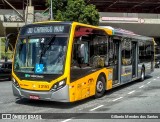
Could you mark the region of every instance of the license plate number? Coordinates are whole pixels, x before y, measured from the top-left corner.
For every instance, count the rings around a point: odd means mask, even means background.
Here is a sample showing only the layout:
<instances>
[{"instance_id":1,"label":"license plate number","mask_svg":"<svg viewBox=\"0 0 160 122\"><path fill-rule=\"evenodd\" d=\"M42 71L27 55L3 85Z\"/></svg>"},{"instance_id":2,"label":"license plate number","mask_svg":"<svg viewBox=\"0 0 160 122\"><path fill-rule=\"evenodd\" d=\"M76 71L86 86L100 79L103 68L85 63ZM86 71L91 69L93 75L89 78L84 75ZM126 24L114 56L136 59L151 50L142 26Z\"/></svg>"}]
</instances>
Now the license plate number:
<instances>
[{"instance_id":1,"label":"license plate number","mask_svg":"<svg viewBox=\"0 0 160 122\"><path fill-rule=\"evenodd\" d=\"M39 100L40 99L39 96L34 95L30 95L29 97L30 99Z\"/></svg>"}]
</instances>

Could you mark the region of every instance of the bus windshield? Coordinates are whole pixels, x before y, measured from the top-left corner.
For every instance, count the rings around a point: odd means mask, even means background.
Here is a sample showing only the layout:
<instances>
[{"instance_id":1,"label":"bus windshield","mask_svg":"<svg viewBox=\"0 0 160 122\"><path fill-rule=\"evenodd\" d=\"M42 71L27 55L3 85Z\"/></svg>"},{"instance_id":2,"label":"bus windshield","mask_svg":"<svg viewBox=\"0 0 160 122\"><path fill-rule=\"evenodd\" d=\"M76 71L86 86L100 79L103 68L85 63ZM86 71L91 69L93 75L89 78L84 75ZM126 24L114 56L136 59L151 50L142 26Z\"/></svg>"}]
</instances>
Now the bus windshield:
<instances>
[{"instance_id":1,"label":"bus windshield","mask_svg":"<svg viewBox=\"0 0 160 122\"><path fill-rule=\"evenodd\" d=\"M32 36L20 37L17 43L15 58L14 65L14 71L19 72L31 73L50 74L62 74L64 69L64 65L66 52L67 41L68 37L64 35L58 35L57 33L57 35L38 37Z\"/></svg>"}]
</instances>

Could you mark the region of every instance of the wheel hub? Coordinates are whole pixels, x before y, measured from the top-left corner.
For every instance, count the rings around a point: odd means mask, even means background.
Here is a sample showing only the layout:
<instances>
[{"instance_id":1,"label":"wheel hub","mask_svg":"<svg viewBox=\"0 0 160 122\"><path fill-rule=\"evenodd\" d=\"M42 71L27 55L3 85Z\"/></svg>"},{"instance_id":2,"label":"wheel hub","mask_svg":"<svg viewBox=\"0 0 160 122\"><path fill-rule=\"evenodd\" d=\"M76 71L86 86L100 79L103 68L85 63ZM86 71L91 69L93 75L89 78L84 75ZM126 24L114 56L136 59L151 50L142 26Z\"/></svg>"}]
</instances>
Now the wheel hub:
<instances>
[{"instance_id":1,"label":"wheel hub","mask_svg":"<svg viewBox=\"0 0 160 122\"><path fill-rule=\"evenodd\" d=\"M103 85L102 81L98 81L97 86L97 91L100 92L103 90Z\"/></svg>"}]
</instances>

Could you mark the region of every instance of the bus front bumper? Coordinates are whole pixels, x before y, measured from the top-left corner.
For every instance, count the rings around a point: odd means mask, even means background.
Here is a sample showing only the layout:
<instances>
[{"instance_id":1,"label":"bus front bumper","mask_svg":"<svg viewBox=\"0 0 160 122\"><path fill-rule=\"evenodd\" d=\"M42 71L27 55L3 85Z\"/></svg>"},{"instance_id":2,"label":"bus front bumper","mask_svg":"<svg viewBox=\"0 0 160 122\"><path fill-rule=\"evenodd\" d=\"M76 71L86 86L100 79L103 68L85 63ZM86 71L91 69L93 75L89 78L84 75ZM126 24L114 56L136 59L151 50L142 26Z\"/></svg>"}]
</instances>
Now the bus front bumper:
<instances>
[{"instance_id":1,"label":"bus front bumper","mask_svg":"<svg viewBox=\"0 0 160 122\"><path fill-rule=\"evenodd\" d=\"M35 98L37 99L38 97L38 100L55 101L62 102L69 102L69 86L67 85L60 89L54 92L50 91L32 91L19 88L17 88L12 82L13 95L20 98L26 98L30 99ZM34 97L35 95L37 97ZM32 95L33 97L31 97Z\"/></svg>"}]
</instances>

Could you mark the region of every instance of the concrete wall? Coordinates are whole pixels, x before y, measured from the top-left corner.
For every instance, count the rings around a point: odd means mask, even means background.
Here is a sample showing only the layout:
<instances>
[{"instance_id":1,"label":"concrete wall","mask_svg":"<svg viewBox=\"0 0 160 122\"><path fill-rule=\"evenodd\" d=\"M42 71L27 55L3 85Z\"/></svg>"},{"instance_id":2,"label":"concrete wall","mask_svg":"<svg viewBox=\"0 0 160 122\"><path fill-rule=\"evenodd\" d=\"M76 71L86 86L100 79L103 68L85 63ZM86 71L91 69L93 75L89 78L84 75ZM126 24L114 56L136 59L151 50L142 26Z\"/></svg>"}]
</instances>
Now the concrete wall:
<instances>
[{"instance_id":1,"label":"concrete wall","mask_svg":"<svg viewBox=\"0 0 160 122\"><path fill-rule=\"evenodd\" d=\"M16 14L16 12L12 9L0 9L0 13L1 15L10 14ZM43 10L35 10L35 12L43 12ZM23 14L23 10L17 10L22 14Z\"/></svg>"},{"instance_id":2,"label":"concrete wall","mask_svg":"<svg viewBox=\"0 0 160 122\"><path fill-rule=\"evenodd\" d=\"M120 13L106 12L99 12L101 17L135 17L140 18L144 18L148 19L146 18L151 19L160 19L160 14L153 14L139 13Z\"/></svg>"}]
</instances>

